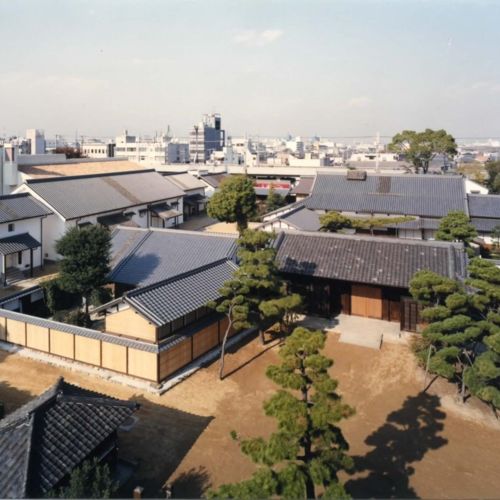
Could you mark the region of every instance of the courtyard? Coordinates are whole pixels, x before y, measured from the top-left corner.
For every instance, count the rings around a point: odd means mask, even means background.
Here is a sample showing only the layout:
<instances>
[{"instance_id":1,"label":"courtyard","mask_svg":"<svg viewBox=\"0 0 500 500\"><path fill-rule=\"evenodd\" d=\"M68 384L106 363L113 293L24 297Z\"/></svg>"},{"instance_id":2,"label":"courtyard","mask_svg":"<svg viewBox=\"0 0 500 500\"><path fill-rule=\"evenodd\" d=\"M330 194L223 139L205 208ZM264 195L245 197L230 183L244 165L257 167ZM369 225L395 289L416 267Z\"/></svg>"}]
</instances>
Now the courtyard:
<instances>
[{"instance_id":1,"label":"courtyard","mask_svg":"<svg viewBox=\"0 0 500 500\"><path fill-rule=\"evenodd\" d=\"M342 424L356 464L356 473L342 478L353 497L376 497L489 498L498 497L500 478L497 467L500 450L500 425L484 405L472 399L464 406L456 402L454 388L437 380L426 393L422 392L424 382L422 371L417 367L407 344L385 342L380 350L339 342L337 333L329 333L325 352L336 361L331 373L340 381L339 389L348 403L356 408L356 414ZM62 374L69 382L115 397L139 402L138 421L130 431L121 433L120 453L123 458L137 461L138 465L130 490L137 485L144 486L144 497L162 496L161 488L166 483L172 484L174 497L199 497L210 487L247 478L255 468L228 435L233 429L243 436L269 435L275 422L263 414L262 403L273 394L275 387L264 375L267 365L278 362L278 345L275 341L263 346L254 337L229 352L226 363L226 379L218 381L218 364L214 362L162 395L143 394L134 389L74 371L54 367L17 355L0 352L0 397L9 412L45 390Z\"/></svg>"}]
</instances>

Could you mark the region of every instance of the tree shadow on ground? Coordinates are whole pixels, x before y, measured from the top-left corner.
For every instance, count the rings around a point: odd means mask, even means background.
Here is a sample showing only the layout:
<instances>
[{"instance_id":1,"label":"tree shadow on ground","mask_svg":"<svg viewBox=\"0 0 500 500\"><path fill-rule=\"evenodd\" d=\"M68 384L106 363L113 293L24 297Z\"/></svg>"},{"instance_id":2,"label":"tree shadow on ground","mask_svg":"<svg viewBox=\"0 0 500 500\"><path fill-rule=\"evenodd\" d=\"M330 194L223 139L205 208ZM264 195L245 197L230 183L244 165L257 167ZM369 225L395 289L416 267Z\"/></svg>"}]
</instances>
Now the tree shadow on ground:
<instances>
[{"instance_id":1,"label":"tree shadow on ground","mask_svg":"<svg viewBox=\"0 0 500 500\"><path fill-rule=\"evenodd\" d=\"M438 434L443 430L446 413L440 410L440 401L438 396L421 392L417 395L408 397L401 408L389 414L385 423L365 439L365 443L374 448L364 456L354 456L355 466L355 472L359 473L362 477L351 479L346 483L346 488L349 494L356 498L365 498L369 497L382 498L414 498L418 496L416 491L410 485L410 479L415 470L412 464L422 460L426 453L446 445L448 441Z\"/></svg>"},{"instance_id":2,"label":"tree shadow on ground","mask_svg":"<svg viewBox=\"0 0 500 500\"><path fill-rule=\"evenodd\" d=\"M201 498L204 494L211 486L210 477L205 467L201 466L197 468L192 468L186 472L181 473L171 484L171 490L173 498Z\"/></svg>"},{"instance_id":3,"label":"tree shadow on ground","mask_svg":"<svg viewBox=\"0 0 500 500\"><path fill-rule=\"evenodd\" d=\"M280 344L280 339L276 340L272 340L264 345L260 344L261 346L261 350L239 365L223 375L223 379L227 378L244 368L257 359L263 355L269 350ZM240 349L242 345L238 343L233 345L227 352L234 353ZM219 358L216 359L219 361Z\"/></svg>"},{"instance_id":4,"label":"tree shadow on ground","mask_svg":"<svg viewBox=\"0 0 500 500\"><path fill-rule=\"evenodd\" d=\"M141 396L133 396L131 400L140 404L140 409L136 414L138 421L129 432L120 432L120 456L125 459L137 462L138 466L131 480L126 487L130 494L135 486L142 486L144 490L144 498L153 498L165 497L163 489L169 478L175 471L194 444L212 420L213 416L201 416L157 404ZM197 480L197 484L201 485L201 473Z\"/></svg>"},{"instance_id":5,"label":"tree shadow on ground","mask_svg":"<svg viewBox=\"0 0 500 500\"><path fill-rule=\"evenodd\" d=\"M5 381L0 381L0 402L3 406L4 416L11 413L28 402L36 396L28 391L22 390ZM0 352L0 363L4 362L12 354L5 352Z\"/></svg>"}]
</instances>

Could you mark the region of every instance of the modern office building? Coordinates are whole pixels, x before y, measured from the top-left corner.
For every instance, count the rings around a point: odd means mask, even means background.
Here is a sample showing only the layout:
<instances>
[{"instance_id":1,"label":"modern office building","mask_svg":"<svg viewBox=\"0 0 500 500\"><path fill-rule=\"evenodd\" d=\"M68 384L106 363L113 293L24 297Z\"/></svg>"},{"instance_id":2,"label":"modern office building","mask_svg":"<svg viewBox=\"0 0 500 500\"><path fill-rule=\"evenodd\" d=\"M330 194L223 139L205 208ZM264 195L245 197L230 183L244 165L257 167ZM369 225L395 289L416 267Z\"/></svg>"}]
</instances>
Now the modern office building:
<instances>
[{"instance_id":1,"label":"modern office building","mask_svg":"<svg viewBox=\"0 0 500 500\"><path fill-rule=\"evenodd\" d=\"M206 163L210 158L211 154L215 151L222 151L225 145L225 131L221 129L221 118L220 114L205 114L201 122L194 126L190 133L189 142L190 163Z\"/></svg>"}]
</instances>

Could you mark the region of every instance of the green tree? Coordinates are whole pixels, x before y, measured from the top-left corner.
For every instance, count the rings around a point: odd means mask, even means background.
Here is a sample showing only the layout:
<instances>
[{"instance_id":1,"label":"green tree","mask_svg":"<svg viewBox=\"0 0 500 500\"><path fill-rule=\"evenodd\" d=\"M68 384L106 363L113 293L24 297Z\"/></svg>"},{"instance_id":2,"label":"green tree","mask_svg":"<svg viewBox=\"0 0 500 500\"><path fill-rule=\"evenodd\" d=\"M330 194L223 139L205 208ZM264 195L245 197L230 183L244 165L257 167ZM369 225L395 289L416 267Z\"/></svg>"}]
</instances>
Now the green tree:
<instances>
[{"instance_id":1,"label":"green tree","mask_svg":"<svg viewBox=\"0 0 500 500\"><path fill-rule=\"evenodd\" d=\"M249 287L236 276L232 279L227 281L220 290L220 294L222 298L219 303L213 302L208 303L208 306L216 309L216 311L225 315L227 319L227 325L225 330L221 347L219 370L219 379L222 380L224 375L225 350L228 337L231 331L237 332L252 326L248 319L249 313L249 308L246 297L249 292Z\"/></svg>"},{"instance_id":2,"label":"green tree","mask_svg":"<svg viewBox=\"0 0 500 500\"><path fill-rule=\"evenodd\" d=\"M302 296L296 293L288 294L285 289L281 292L285 294L280 298L268 300L263 302L259 305L259 309L266 318L271 318L280 323L280 331L286 335L290 334L293 327L298 319L298 315L303 311L303 300Z\"/></svg>"},{"instance_id":3,"label":"green tree","mask_svg":"<svg viewBox=\"0 0 500 500\"><path fill-rule=\"evenodd\" d=\"M376 217L356 218L352 219L353 226L357 229L365 230L369 230L372 235L374 234L374 230L378 228L388 227L387 226L400 224L414 220L414 217L408 216L396 216L392 217Z\"/></svg>"},{"instance_id":4,"label":"green tree","mask_svg":"<svg viewBox=\"0 0 500 500\"><path fill-rule=\"evenodd\" d=\"M424 306L420 317L428 323L416 350L421 361L425 362L428 370L460 385L462 397L465 400L466 390L496 407L500 405L500 270L492 262L479 258L470 260L468 271L470 277L466 282L467 288L462 284L428 271L419 271L410 282L410 294Z\"/></svg>"},{"instance_id":5,"label":"green tree","mask_svg":"<svg viewBox=\"0 0 500 500\"><path fill-rule=\"evenodd\" d=\"M347 454L348 444L337 424L354 413L354 409L343 403L340 395L336 392L338 384L328 373L333 361L320 354L325 344L325 336L323 332L297 328L286 340L280 351L281 365L268 367L265 375L282 388L263 405L266 415L276 419L278 429L267 441L263 438L241 439L233 432L233 437L239 441L241 451L260 467L251 479L238 483L222 485L217 491L210 492L211 498L267 498L280 496L286 498L316 498L322 489L325 497L346 498L346 493L338 478L338 472L352 469L353 461Z\"/></svg>"},{"instance_id":6,"label":"green tree","mask_svg":"<svg viewBox=\"0 0 500 500\"><path fill-rule=\"evenodd\" d=\"M493 161L495 162L490 162L486 164L486 170L488 174L487 186L492 193L500 193L500 161Z\"/></svg>"},{"instance_id":7,"label":"green tree","mask_svg":"<svg viewBox=\"0 0 500 500\"><path fill-rule=\"evenodd\" d=\"M457 146L454 138L444 130L437 130L427 129L422 132L418 132L411 130L405 130L395 135L388 146L388 150L404 155L413 165L417 173L421 170L425 175L428 171L430 163L437 155L444 155L448 157L454 157L457 153Z\"/></svg>"},{"instance_id":8,"label":"green tree","mask_svg":"<svg viewBox=\"0 0 500 500\"><path fill-rule=\"evenodd\" d=\"M60 498L75 499L86 498L99 499L110 498L117 491L118 487L116 483L112 480L108 464L102 464L96 459L84 461L81 466L74 469L70 476L68 485L62 488L57 492L51 491L45 497L52 498Z\"/></svg>"},{"instance_id":9,"label":"green tree","mask_svg":"<svg viewBox=\"0 0 500 500\"><path fill-rule=\"evenodd\" d=\"M461 284L430 271L418 271L410 282L410 293L425 306L420 315L423 320L429 323L422 333L422 339L417 348L417 354L422 361L426 361L426 369L445 378L455 382L463 382L463 376L465 368L469 363L469 346L481 339L484 334L483 329L475 321L471 311L469 298Z\"/></svg>"},{"instance_id":10,"label":"green tree","mask_svg":"<svg viewBox=\"0 0 500 500\"><path fill-rule=\"evenodd\" d=\"M436 239L443 241L458 241L463 242L469 255L472 257L473 253L470 247L470 242L477 236L477 232L474 226L470 222L466 214L461 211L450 211L446 216L441 219L439 227L436 233Z\"/></svg>"},{"instance_id":11,"label":"green tree","mask_svg":"<svg viewBox=\"0 0 500 500\"><path fill-rule=\"evenodd\" d=\"M245 299L249 309L249 320L258 327L261 340L264 344L264 329L268 324L270 320L264 313L260 306L270 300L281 297L281 283L276 265L276 249L271 245L276 235L263 231L246 229L238 240L239 269L235 272L235 278L240 280L243 285L248 289Z\"/></svg>"},{"instance_id":12,"label":"green tree","mask_svg":"<svg viewBox=\"0 0 500 500\"><path fill-rule=\"evenodd\" d=\"M474 258L469 265L469 273L470 277L467 283L471 291L471 300L480 317L480 323L486 332L483 345L488 349L474 358L472 366L468 368L464 376L467 387L471 393L496 408L500 410L500 270L493 262L479 258Z\"/></svg>"},{"instance_id":13,"label":"green tree","mask_svg":"<svg viewBox=\"0 0 500 500\"><path fill-rule=\"evenodd\" d=\"M491 233L491 236L494 248L499 251L500 247L500 225L496 225L493 229Z\"/></svg>"},{"instance_id":14,"label":"green tree","mask_svg":"<svg viewBox=\"0 0 500 500\"><path fill-rule=\"evenodd\" d=\"M414 220L414 217L408 216L380 217L348 217L338 212L332 211L333 212L328 212L320 216L320 231L329 232L339 232L345 229L352 229L369 230L373 236L374 229L403 223Z\"/></svg>"},{"instance_id":15,"label":"green tree","mask_svg":"<svg viewBox=\"0 0 500 500\"><path fill-rule=\"evenodd\" d=\"M320 223L320 231L327 232L338 232L344 229L348 229L353 228L353 222L349 217L345 216L340 213L335 211L331 211L321 215L319 219Z\"/></svg>"},{"instance_id":16,"label":"green tree","mask_svg":"<svg viewBox=\"0 0 500 500\"><path fill-rule=\"evenodd\" d=\"M266 201L266 208L269 213L280 208L287 204L286 199L278 193L276 191L272 183L271 183Z\"/></svg>"},{"instance_id":17,"label":"green tree","mask_svg":"<svg viewBox=\"0 0 500 500\"><path fill-rule=\"evenodd\" d=\"M248 222L256 213L256 196L252 180L246 176L229 176L221 183L220 188L212 197L208 204L207 211L209 216L224 222L236 223L240 235L248 226Z\"/></svg>"},{"instance_id":18,"label":"green tree","mask_svg":"<svg viewBox=\"0 0 500 500\"><path fill-rule=\"evenodd\" d=\"M63 237L56 242L56 250L62 257L58 282L63 289L71 293L78 293L84 301L86 318L88 322L88 309L90 296L94 290L105 284L110 270L110 252L111 246L109 230L98 226L91 225L83 228L74 227L68 230Z\"/></svg>"}]
</instances>

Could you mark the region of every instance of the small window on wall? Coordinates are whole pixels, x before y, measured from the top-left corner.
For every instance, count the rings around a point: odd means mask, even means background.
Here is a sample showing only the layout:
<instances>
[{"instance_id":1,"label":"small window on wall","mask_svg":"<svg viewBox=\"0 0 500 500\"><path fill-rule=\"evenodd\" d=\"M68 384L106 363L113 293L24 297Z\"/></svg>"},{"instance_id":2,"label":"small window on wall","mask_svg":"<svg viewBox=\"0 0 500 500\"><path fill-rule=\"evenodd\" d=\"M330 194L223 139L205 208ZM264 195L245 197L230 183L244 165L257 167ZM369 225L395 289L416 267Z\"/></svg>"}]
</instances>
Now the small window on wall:
<instances>
[{"instance_id":1,"label":"small window on wall","mask_svg":"<svg viewBox=\"0 0 500 500\"><path fill-rule=\"evenodd\" d=\"M9 223L8 226L8 232L13 232L15 228L15 224L13 223Z\"/></svg>"},{"instance_id":2,"label":"small window on wall","mask_svg":"<svg viewBox=\"0 0 500 500\"><path fill-rule=\"evenodd\" d=\"M21 265L23 261L23 255L21 250L19 253L18 251L18 264Z\"/></svg>"}]
</instances>

